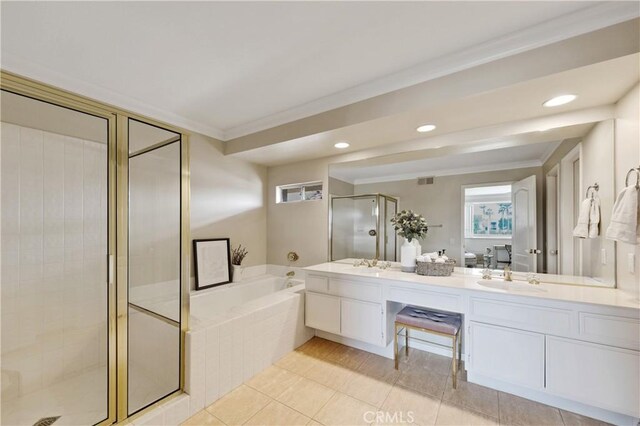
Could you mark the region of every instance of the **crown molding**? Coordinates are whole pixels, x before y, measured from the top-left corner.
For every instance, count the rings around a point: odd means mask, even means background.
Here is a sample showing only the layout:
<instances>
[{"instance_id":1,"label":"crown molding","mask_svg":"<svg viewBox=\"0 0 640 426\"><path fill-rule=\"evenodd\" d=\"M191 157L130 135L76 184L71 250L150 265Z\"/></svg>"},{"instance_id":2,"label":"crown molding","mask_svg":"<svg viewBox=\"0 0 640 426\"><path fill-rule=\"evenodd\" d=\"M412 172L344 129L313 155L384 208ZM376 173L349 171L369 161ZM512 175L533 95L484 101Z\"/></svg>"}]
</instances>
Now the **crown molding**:
<instances>
[{"instance_id":1,"label":"crown molding","mask_svg":"<svg viewBox=\"0 0 640 426\"><path fill-rule=\"evenodd\" d=\"M517 162L494 164L485 164L471 167L444 169L442 170L417 172L380 177L357 179L352 180L354 185L409 180L427 176L437 177L468 174L497 171L536 167L541 167L543 163L539 160L530 160Z\"/></svg>"},{"instance_id":2,"label":"crown molding","mask_svg":"<svg viewBox=\"0 0 640 426\"><path fill-rule=\"evenodd\" d=\"M218 139L223 141L225 133L220 129L153 106L129 96L123 95L115 91L77 79L73 79L61 73L12 53L3 51L1 59L1 69L54 86L64 90L124 109L145 116Z\"/></svg>"},{"instance_id":3,"label":"crown molding","mask_svg":"<svg viewBox=\"0 0 640 426\"><path fill-rule=\"evenodd\" d=\"M636 2L610 2L606 1L576 12L564 15L506 36L496 38L463 50L428 61L416 66L351 88L263 118L224 130L225 141L234 139L367 99L480 65L597 30L639 17L640 13Z\"/></svg>"}]
</instances>

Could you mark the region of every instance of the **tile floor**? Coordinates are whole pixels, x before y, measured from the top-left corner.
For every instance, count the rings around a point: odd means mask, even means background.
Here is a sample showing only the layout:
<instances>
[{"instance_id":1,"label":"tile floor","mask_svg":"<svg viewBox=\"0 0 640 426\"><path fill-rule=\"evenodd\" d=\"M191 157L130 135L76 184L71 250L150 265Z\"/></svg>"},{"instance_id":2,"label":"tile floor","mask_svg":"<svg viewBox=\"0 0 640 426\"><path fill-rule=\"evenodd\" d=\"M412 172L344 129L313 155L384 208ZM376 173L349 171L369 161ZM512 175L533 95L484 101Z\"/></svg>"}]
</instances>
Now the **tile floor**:
<instances>
[{"instance_id":1,"label":"tile floor","mask_svg":"<svg viewBox=\"0 0 640 426\"><path fill-rule=\"evenodd\" d=\"M183 423L184 426L215 425L311 425L412 424L421 426L432 425L604 425L604 423L515 396L466 382L464 372L459 373L458 389L453 391L450 374L450 358L411 349L408 358L403 357L398 371L394 369L393 361L385 358L316 337L278 361L275 365L270 367Z\"/></svg>"}]
</instances>

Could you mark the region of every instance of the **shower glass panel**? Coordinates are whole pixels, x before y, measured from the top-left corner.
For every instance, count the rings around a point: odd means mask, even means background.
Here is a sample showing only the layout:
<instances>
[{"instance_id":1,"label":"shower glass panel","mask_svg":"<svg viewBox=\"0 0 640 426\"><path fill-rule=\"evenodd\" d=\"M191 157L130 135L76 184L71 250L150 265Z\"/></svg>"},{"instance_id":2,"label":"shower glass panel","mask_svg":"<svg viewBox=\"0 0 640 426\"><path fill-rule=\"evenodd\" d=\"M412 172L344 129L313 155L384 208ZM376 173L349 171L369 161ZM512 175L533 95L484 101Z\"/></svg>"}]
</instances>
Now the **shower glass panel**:
<instances>
[{"instance_id":1,"label":"shower glass panel","mask_svg":"<svg viewBox=\"0 0 640 426\"><path fill-rule=\"evenodd\" d=\"M394 198L380 194L369 194L365 195L332 197L331 202L330 220L331 256L331 261L349 258L363 258L396 261L395 251L396 243L395 233L389 221L396 211L397 202Z\"/></svg>"},{"instance_id":2,"label":"shower glass panel","mask_svg":"<svg viewBox=\"0 0 640 426\"><path fill-rule=\"evenodd\" d=\"M129 118L129 256L128 387L128 413L132 414L179 389L180 385L181 281L180 276L181 210L181 135Z\"/></svg>"},{"instance_id":3,"label":"shower glass panel","mask_svg":"<svg viewBox=\"0 0 640 426\"><path fill-rule=\"evenodd\" d=\"M61 424L96 424L109 418L109 288L108 281L109 225L109 119L1 90L0 180L1 204L1 373L2 425L32 425L44 418L58 417Z\"/></svg>"}]
</instances>

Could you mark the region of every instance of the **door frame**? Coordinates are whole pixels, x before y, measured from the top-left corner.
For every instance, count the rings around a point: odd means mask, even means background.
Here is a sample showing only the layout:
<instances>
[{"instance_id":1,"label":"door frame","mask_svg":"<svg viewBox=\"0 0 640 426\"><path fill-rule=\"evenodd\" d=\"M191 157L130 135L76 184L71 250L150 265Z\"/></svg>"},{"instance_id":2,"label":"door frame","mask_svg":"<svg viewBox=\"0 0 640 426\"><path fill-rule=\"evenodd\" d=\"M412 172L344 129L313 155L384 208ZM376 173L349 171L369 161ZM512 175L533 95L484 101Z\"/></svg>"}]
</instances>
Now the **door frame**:
<instances>
[{"instance_id":1,"label":"door frame","mask_svg":"<svg viewBox=\"0 0 640 426\"><path fill-rule=\"evenodd\" d=\"M545 257L546 273L558 274L560 263L560 242L561 244L559 229L560 218L559 214L560 186L560 168L558 163L545 174L545 235L545 242L544 246L545 252ZM556 266L555 271L549 271L552 256L555 256L555 260ZM551 248L549 242L555 240L555 249L556 253L551 253Z\"/></svg>"},{"instance_id":2,"label":"door frame","mask_svg":"<svg viewBox=\"0 0 640 426\"><path fill-rule=\"evenodd\" d=\"M564 156L560 161L560 166L558 176L559 183L558 200L558 213L559 221L558 225L559 239L558 274L569 275L579 275L579 271L574 271L574 258L581 255L575 252L574 241L572 233L577 212L574 205L575 192L573 164L582 157L582 144L578 143L575 147ZM580 187L577 192L582 193L582 189ZM580 176L579 181L583 181ZM582 167L579 172L582 173ZM566 200L570 201L568 204Z\"/></svg>"},{"instance_id":3,"label":"door frame","mask_svg":"<svg viewBox=\"0 0 640 426\"><path fill-rule=\"evenodd\" d=\"M106 119L108 123L108 253L107 261L108 317L107 321L108 335L108 417L97 425L108 425L125 420L138 418L183 392L185 383L185 339L190 312L189 300L190 284L190 153L189 132L185 129L165 123L43 83L0 69L0 89L37 100L49 103ZM181 134L181 265L180 269L181 285L180 378L178 390L131 416L127 418L126 366L128 313L127 264L128 216L128 144L126 126L128 117Z\"/></svg>"}]
</instances>

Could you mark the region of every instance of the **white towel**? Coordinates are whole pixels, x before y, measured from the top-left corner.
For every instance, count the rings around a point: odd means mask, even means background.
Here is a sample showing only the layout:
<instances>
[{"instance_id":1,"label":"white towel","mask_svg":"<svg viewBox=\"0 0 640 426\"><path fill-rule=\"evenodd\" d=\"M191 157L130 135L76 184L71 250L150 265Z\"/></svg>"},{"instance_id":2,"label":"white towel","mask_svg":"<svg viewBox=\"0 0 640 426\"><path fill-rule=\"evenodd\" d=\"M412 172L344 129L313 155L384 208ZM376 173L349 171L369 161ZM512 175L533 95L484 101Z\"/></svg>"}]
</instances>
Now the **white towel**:
<instances>
[{"instance_id":1,"label":"white towel","mask_svg":"<svg viewBox=\"0 0 640 426\"><path fill-rule=\"evenodd\" d=\"M592 199L587 197L581 204L577 224L573 231L573 236L581 238L587 238L589 234L589 218L591 209Z\"/></svg>"},{"instance_id":2,"label":"white towel","mask_svg":"<svg viewBox=\"0 0 640 426\"><path fill-rule=\"evenodd\" d=\"M588 236L590 238L598 238L600 231L600 201L599 197L595 196L592 200L589 217Z\"/></svg>"},{"instance_id":3,"label":"white towel","mask_svg":"<svg viewBox=\"0 0 640 426\"><path fill-rule=\"evenodd\" d=\"M614 205L612 217L606 233L606 238L635 245L640 241L640 236L638 224L640 223L640 211L638 203L638 189L634 185L624 188L618 196Z\"/></svg>"}]
</instances>

